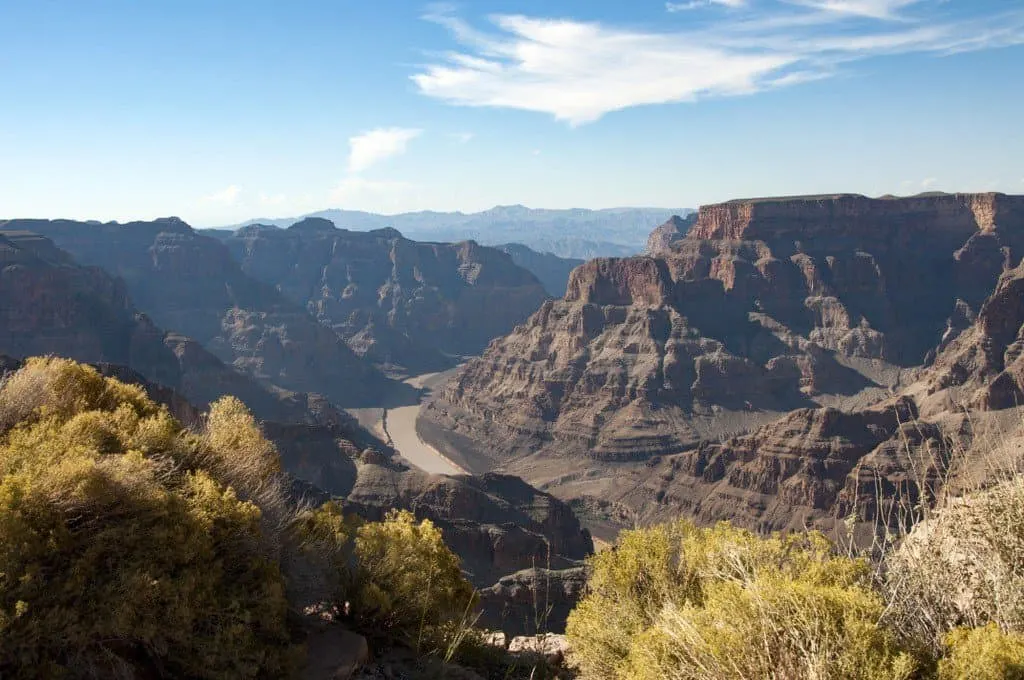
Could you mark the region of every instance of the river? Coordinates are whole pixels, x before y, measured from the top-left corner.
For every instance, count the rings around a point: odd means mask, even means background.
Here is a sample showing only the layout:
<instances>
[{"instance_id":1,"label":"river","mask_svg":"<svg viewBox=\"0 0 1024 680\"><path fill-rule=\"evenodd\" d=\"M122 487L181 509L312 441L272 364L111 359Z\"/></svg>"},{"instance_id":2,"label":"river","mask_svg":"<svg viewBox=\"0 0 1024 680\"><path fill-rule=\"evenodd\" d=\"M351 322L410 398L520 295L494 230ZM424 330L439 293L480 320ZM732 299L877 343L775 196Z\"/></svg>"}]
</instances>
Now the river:
<instances>
[{"instance_id":1,"label":"river","mask_svg":"<svg viewBox=\"0 0 1024 680\"><path fill-rule=\"evenodd\" d=\"M457 367L446 371L424 374L408 378L403 382L418 389L426 389L420 403L395 408L381 409L360 409L360 413L354 413L363 425L373 430L374 434L391 443L404 459L414 466L427 472L447 475L466 474L465 470L441 454L437 449L423 441L417 433L415 425L423 400L429 396L429 391L441 384L456 371Z\"/></svg>"}]
</instances>

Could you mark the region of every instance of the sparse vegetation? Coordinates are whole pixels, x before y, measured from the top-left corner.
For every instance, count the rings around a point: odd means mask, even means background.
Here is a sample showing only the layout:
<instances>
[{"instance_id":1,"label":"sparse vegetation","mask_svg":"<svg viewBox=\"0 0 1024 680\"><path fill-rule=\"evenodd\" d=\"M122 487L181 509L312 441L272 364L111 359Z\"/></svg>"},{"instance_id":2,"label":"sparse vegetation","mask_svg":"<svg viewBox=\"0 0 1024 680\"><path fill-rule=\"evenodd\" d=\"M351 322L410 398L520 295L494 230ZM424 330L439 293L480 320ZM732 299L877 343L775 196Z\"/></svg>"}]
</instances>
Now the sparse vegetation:
<instances>
[{"instance_id":1,"label":"sparse vegetation","mask_svg":"<svg viewBox=\"0 0 1024 680\"><path fill-rule=\"evenodd\" d=\"M946 655L939 664L939 680L1021 680L1024 676L1024 635L1017 633L1005 633L993 622L983 627L972 629L956 629L945 636L945 647Z\"/></svg>"},{"instance_id":2,"label":"sparse vegetation","mask_svg":"<svg viewBox=\"0 0 1024 680\"><path fill-rule=\"evenodd\" d=\"M297 509L288 499L276 452L242 403L230 397L216 402L199 430L185 428L137 387L103 377L89 367L62 359L34 359L0 383L0 675L7 677L161 677L228 678L289 677L302 663L303 650L291 617L312 607L332 612L375 640L407 646L420 655L475 664L489 674L520 673L472 627L475 595L436 525L394 510L380 523L345 516L337 504ZM625 680L866 679L1024 679L1024 478L1011 476L962 498L948 501L877 562L841 554L815 531L765 537L725 524L703 529L686 520L622 533L616 546L592 557L589 593L570 616L568 627L575 662L585 678Z\"/></svg>"},{"instance_id":3,"label":"sparse vegetation","mask_svg":"<svg viewBox=\"0 0 1024 680\"><path fill-rule=\"evenodd\" d=\"M763 538L725 524L703 530L686 521L623 533L616 547L593 557L590 592L570 618L568 630L576 658L586 677L631 680L662 678L690 680L889 678L956 680L1024 678L1024 533L1024 478L1012 476L962 498L951 500L915 529L880 564L840 555L822 535L813 532Z\"/></svg>"},{"instance_id":4,"label":"sparse vegetation","mask_svg":"<svg viewBox=\"0 0 1024 680\"><path fill-rule=\"evenodd\" d=\"M428 520L417 522L412 514L406 511L392 511L381 523L369 523L359 527L355 541L355 550L358 566L357 586L353 603L355 615L365 628L403 639L421 648L427 640L424 636L432 638L429 642L435 644L448 637L443 632L445 624L461 621L471 611L474 600L474 590L461 573L457 559L443 543L441 532Z\"/></svg>"},{"instance_id":5,"label":"sparse vegetation","mask_svg":"<svg viewBox=\"0 0 1024 680\"><path fill-rule=\"evenodd\" d=\"M879 624L884 607L881 596L871 589L870 569L865 562L834 555L827 540L815 533L763 538L725 524L702 530L685 520L669 525L626 532L616 549L600 553L594 559L590 593L569 619L568 631L577 660L588 677L633 679L662 678L895 678L910 677L917 663L899 648L894 635Z\"/></svg>"},{"instance_id":6,"label":"sparse vegetation","mask_svg":"<svg viewBox=\"0 0 1024 680\"><path fill-rule=\"evenodd\" d=\"M1024 477L1017 476L950 502L930 519L919 524L885 562L885 586L891 605L890 620L906 637L923 641L936 653L943 649L947 632L960 627L981 627L993 622L1006 631L1024 631Z\"/></svg>"},{"instance_id":7,"label":"sparse vegetation","mask_svg":"<svg viewBox=\"0 0 1024 680\"><path fill-rule=\"evenodd\" d=\"M206 457L201 438L184 430L138 388L103 378L91 369L63 359L33 359L0 388L1 421L15 424L0 439L0 673L5 677L49 677L67 674L90 677L128 677L141 673L213 678L287 674L295 665L295 649L287 635L284 580L277 564L262 551L261 509L194 462Z\"/></svg>"},{"instance_id":8,"label":"sparse vegetation","mask_svg":"<svg viewBox=\"0 0 1024 680\"><path fill-rule=\"evenodd\" d=\"M91 368L64 359L32 359L0 384L0 675L6 677L166 677L231 678L288 677L296 672L303 657L289 624L289 613L316 604L341 612L350 600L357 623L377 635L405 641L429 631L434 647L423 651L445 653L474 594L436 528L405 513L392 514L384 522L360 524L333 504L317 509L295 509L288 501L275 450L241 402L228 396L212 405L202 432L189 431L136 387L103 377Z\"/></svg>"}]
</instances>

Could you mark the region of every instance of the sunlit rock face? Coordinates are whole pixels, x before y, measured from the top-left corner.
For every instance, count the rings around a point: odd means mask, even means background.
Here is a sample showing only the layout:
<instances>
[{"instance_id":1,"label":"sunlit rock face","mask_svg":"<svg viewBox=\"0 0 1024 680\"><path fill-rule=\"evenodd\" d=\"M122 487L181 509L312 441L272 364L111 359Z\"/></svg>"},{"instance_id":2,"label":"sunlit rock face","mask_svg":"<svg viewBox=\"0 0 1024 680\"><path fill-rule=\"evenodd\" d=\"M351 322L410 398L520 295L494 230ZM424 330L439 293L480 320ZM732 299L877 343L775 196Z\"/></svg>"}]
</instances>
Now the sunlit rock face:
<instances>
[{"instance_id":1,"label":"sunlit rock face","mask_svg":"<svg viewBox=\"0 0 1024 680\"><path fill-rule=\"evenodd\" d=\"M846 195L739 201L702 207L686 236L644 257L593 260L574 270L564 299L545 303L535 315L458 372L424 414L433 431L450 432L444 444L470 449L481 466L510 470L565 497L592 495L603 499L623 490L625 469L662 469L663 457L686 453L694 460L678 464L704 482L690 484L674 473L672 489L642 482L635 506L684 509L708 521L731 515L727 493L720 502L707 501L710 487L723 484L758 499L743 516L755 527L768 514L774 527L800 515L794 508L836 509L861 492L845 480L859 462L899 433L897 419L864 413L846 423L847 413L871 406L880 414L900 412L889 395L915 382L914 399L924 400L919 374L933 382L932 395L955 384L970 386L972 403L992 409L1014 403L1020 389L1019 276L1013 269L1024 255L1024 198L997 194L942 194L899 199ZM898 474L903 464L890 450L885 475ZM822 459L818 442L846 441ZM921 409L948 410L933 396ZM722 443L747 432L755 440Z\"/></svg>"}]
</instances>

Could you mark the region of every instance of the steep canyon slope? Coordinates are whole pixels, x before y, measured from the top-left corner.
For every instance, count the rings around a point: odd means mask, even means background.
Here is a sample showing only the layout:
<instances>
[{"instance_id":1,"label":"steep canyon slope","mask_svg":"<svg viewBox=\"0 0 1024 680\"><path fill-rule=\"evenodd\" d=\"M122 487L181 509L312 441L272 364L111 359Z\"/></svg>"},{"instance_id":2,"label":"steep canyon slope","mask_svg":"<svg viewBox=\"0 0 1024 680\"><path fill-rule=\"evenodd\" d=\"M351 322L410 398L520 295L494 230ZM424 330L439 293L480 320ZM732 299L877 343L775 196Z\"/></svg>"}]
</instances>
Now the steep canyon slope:
<instances>
[{"instance_id":1,"label":"steep canyon slope","mask_svg":"<svg viewBox=\"0 0 1024 680\"><path fill-rule=\"evenodd\" d=\"M25 232L0 231L0 353L18 358L51 354L86 362L127 366L150 380L176 390L201 407L226 393L240 397L262 418L302 419L303 408L292 394L264 386L221 362L193 339L161 329L134 307L123 282L97 267L82 267L45 237Z\"/></svg>"},{"instance_id":2,"label":"steep canyon slope","mask_svg":"<svg viewBox=\"0 0 1024 680\"><path fill-rule=\"evenodd\" d=\"M64 220L13 220L0 224L0 229L36 232L51 239L82 264L99 267L123 280L135 304L161 327L173 329L197 341L220 359L264 382L290 390L321 393L342 407L378 402L402 391L401 387L359 358L334 331L319 324L302 306L291 301L274 288L245 274L221 242L199 233L175 217L147 222L105 224Z\"/></svg>"},{"instance_id":3,"label":"steep canyon slope","mask_svg":"<svg viewBox=\"0 0 1024 680\"><path fill-rule=\"evenodd\" d=\"M341 335L357 353L380 365L396 365L409 372L419 373L454 365L445 355L479 353L491 339L504 335L530 315L547 296L541 283L528 271L514 264L508 254L467 241L453 244L410 241L393 228L359 232L336 228L329 220L308 217L285 229L258 225L242 228L223 239L245 273L279 290L284 296L308 309L315 318Z\"/></svg>"},{"instance_id":4,"label":"steep canyon slope","mask_svg":"<svg viewBox=\"0 0 1024 680\"><path fill-rule=\"evenodd\" d=\"M737 201L703 207L688 234L654 256L591 261L574 271L564 300L546 302L530 320L462 369L425 411L421 428L441 445L459 449L479 467L511 471L585 507L637 518L686 512L706 521L729 518L763 529L882 511L872 505L881 485L905 485L916 455L970 448L977 434L955 414L958 407L999 409L1016 404L1020 393L1020 269L1014 269L1024 255L1024 198L994 194L939 195L877 199L851 195Z\"/></svg>"}]
</instances>

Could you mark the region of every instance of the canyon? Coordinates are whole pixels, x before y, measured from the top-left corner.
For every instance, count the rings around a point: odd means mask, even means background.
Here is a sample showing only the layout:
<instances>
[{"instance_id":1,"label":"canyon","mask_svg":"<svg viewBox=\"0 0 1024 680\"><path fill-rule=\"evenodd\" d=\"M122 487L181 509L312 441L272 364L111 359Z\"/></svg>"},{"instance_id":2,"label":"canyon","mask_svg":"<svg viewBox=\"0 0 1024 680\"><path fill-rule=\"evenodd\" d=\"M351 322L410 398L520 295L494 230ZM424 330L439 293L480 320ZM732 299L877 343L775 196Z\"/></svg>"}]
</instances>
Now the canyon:
<instances>
[{"instance_id":1,"label":"canyon","mask_svg":"<svg viewBox=\"0 0 1024 680\"><path fill-rule=\"evenodd\" d=\"M420 471L338 405L412 408L406 433L416 437L413 422L421 386L390 379L348 347L343 338L271 286L248 276L219 241L197 233L176 219L129 225L22 220L0 222L0 380L27 356L57 355L92 364L104 374L140 385L185 424L199 423L210 403L227 394L239 397L260 420L264 433L277 446L283 470L292 477L296 504L339 500L346 512L379 519L391 508L404 508L441 526L449 546L459 554L468 577L480 588L490 587L501 578L542 564L556 571L574 567L593 550L593 542L568 505L510 475L446 476ZM525 282L525 290L542 301L545 296L535 277L513 265L506 254L486 249L485 253ZM479 276L472 263L460 270L456 264L459 253L477 248L431 244L451 256L453 276ZM491 598L489 617L502 625L502 600ZM63 250L42 233L51 234L78 255ZM165 329L164 323L181 324L190 334ZM322 391L291 390L302 385ZM80 265L78 256L95 264ZM521 624L509 620L510 631ZM140 295L147 312L135 301Z\"/></svg>"},{"instance_id":2,"label":"canyon","mask_svg":"<svg viewBox=\"0 0 1024 680\"><path fill-rule=\"evenodd\" d=\"M198 232L175 218L128 224L17 219L0 223L0 356L4 372L28 355L54 354L92 363L108 374L141 384L187 423L199 419L210 402L225 394L236 394L252 409L277 447L297 498L316 503L333 497L361 517L381 517L388 507L406 508L439 524L487 604L486 620L519 632L528 606L527 585L543 577L561 618L582 591L580 560L621 529L686 515L705 525L724 519L761 531L814 526L870 538L879 527L913 521L911 507L1020 459L1024 378L1024 197L995 194L943 194L877 199L840 195L734 201L702 207L694 217L673 217L652 232L646 255L574 262L509 246L411 241L392 228L356 233L312 217L288 226L251 225L232 232Z\"/></svg>"},{"instance_id":3,"label":"canyon","mask_svg":"<svg viewBox=\"0 0 1024 680\"><path fill-rule=\"evenodd\" d=\"M702 207L684 237L654 235L653 255L590 261L573 271L564 300L547 301L529 320L460 370L423 410L419 429L443 452L461 456L471 470L499 470L518 475L572 503L598 530L686 514L705 522L727 519L764 531L811 523L834 527L850 518L868 525L890 509L877 498L910 500L943 477L954 450L969 458L996 430L1017 427L1004 411L1020 402L1019 264L1024 253L1024 197L995 194L941 194L902 198L843 195L743 200ZM924 456L942 459L915 479L909 478Z\"/></svg>"},{"instance_id":4,"label":"canyon","mask_svg":"<svg viewBox=\"0 0 1024 680\"><path fill-rule=\"evenodd\" d=\"M478 354L492 338L504 335L533 312L547 296L542 283L527 270L515 264L507 253L468 241L452 244L411 241L390 227L361 233L338 228L323 218L307 218L284 229L265 225L252 225L220 237L245 274L279 291L284 297L307 310L320 324L335 331L358 355L383 368L408 373L419 373L451 367L453 355Z\"/></svg>"}]
</instances>

